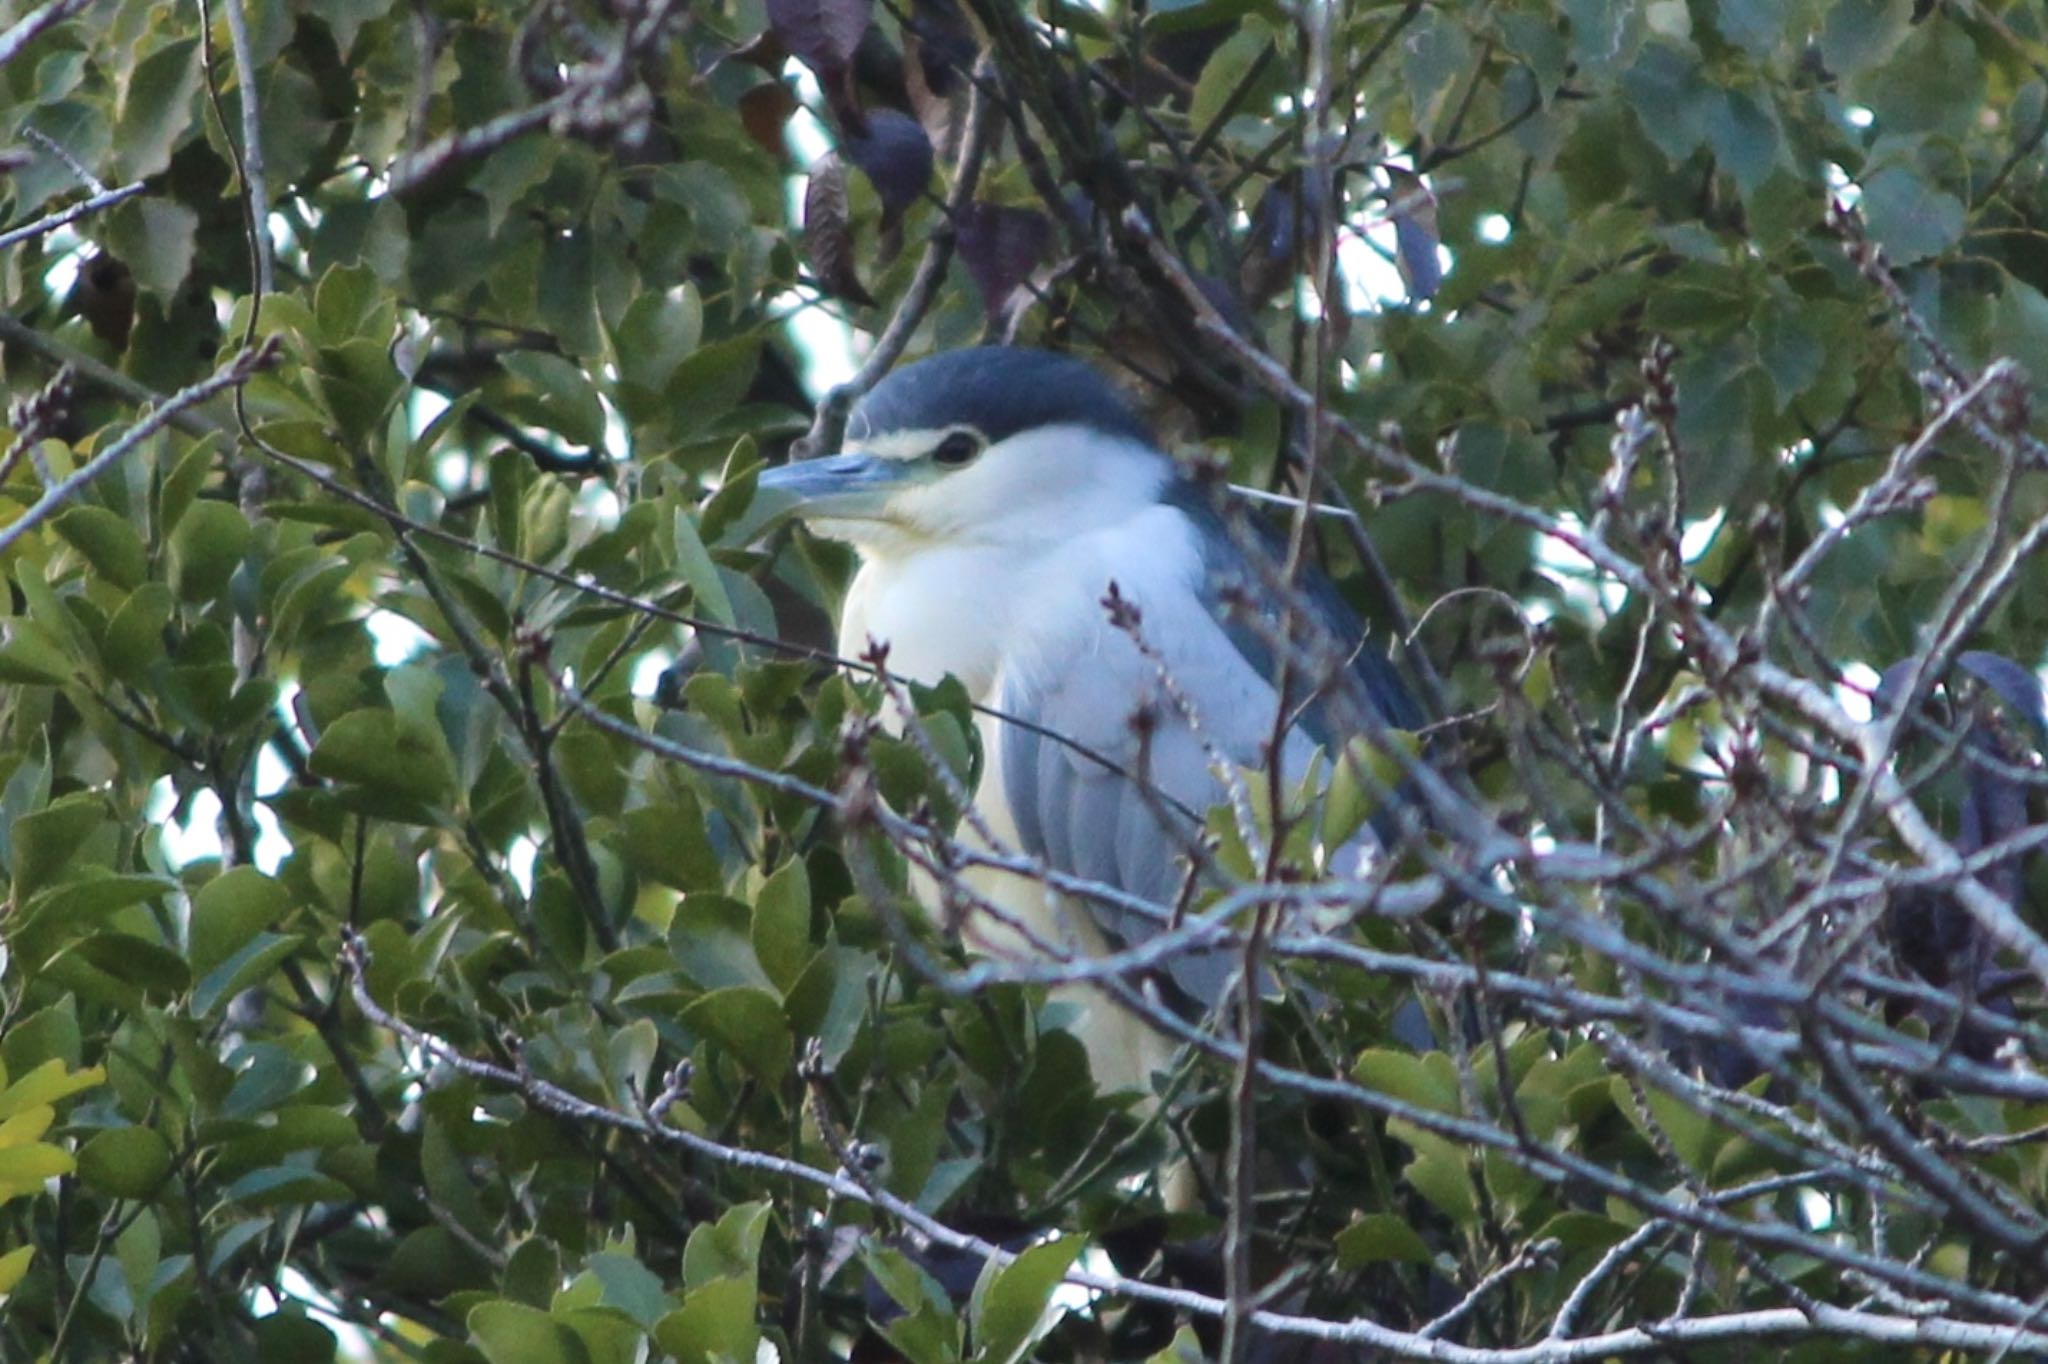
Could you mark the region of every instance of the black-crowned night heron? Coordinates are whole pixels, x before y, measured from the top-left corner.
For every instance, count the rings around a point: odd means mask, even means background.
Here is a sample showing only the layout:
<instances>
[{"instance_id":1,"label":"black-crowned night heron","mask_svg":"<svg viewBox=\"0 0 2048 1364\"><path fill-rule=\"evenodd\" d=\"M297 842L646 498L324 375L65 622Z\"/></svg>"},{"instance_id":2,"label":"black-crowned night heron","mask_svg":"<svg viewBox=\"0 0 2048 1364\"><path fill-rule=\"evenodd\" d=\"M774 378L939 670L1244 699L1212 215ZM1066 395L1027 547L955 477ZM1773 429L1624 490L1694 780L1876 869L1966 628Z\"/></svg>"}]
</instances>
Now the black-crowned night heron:
<instances>
[{"instance_id":1,"label":"black-crowned night heron","mask_svg":"<svg viewBox=\"0 0 2048 1364\"><path fill-rule=\"evenodd\" d=\"M850 411L843 453L770 470L759 486L788 501L816 534L853 543L862 563L844 602L839 649L852 658L886 642L891 672L927 684L955 675L976 701L1002 713L978 720L986 761L974 800L995 838L1061 871L1096 880L1161 906L1160 916L1085 908L1024 878L984 868L966 875L968 886L1028 927L1028 937L985 912L962 927L970 947L987 954L1033 957L1029 936L1094 955L1157 933L1183 882L1193 819L1226 796L1215 756L1248 769L1265 768L1276 722L1274 609L1265 630L1225 617L1219 593L1230 582L1256 603L1268 581L1110 383L1079 359L1040 350L990 347L950 352L894 370ZM1389 727L1414 731L1421 717L1385 654L1361 645L1360 626L1325 580L1309 573L1300 593L1322 634L1350 655L1351 691ZM1080 1005L1078 1033L1100 1086L1144 1088L1173 1048L1087 986L1060 987ZM1290 697L1279 771L1300 782L1317 748L1341 747L1346 736L1328 732L1339 705L1306 706L1298 684ZM1235 964L1229 953L1176 956L1170 977L1197 1005L1214 1005ZM1104 606L1112 586L1139 614L1136 639Z\"/></svg>"}]
</instances>

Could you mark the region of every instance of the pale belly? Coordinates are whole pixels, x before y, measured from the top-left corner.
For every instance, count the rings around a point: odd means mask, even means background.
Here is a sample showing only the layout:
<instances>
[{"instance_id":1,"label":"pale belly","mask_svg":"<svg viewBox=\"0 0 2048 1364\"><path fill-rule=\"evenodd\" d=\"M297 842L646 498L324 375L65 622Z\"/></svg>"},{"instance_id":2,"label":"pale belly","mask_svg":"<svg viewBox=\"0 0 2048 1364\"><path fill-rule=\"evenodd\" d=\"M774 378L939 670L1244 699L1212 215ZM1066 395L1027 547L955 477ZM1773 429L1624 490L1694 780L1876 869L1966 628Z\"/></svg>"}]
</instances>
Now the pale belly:
<instances>
[{"instance_id":1,"label":"pale belly","mask_svg":"<svg viewBox=\"0 0 2048 1364\"><path fill-rule=\"evenodd\" d=\"M1000 642L1010 620L999 604L956 586L974 581L971 573L947 582L947 572L963 566L934 565L921 582L907 584L901 575L863 570L850 591L842 617L840 652L848 658L864 657L875 640L889 644L888 667L895 675L929 685L955 675L978 704L1001 695L1003 652ZM1107 954L1111 947L1085 911L1035 879L992 868L969 867L960 879L972 902L959 929L963 943L979 956L1032 963L1061 958L1082 960ZM1100 1089L1153 1092L1152 1074L1169 1066L1176 1047L1091 983L1052 986L1051 1002L1072 1005L1070 1029L1083 1046ZM957 835L967 846L1012 857L1020 855L1018 832L1004 796L999 719L984 715L977 720L984 756L983 777L973 797L983 824L994 840L993 848L964 820ZM913 867L910 887L926 914L936 916L943 902L938 885L929 874ZM887 716L889 728L899 728L901 717Z\"/></svg>"}]
</instances>

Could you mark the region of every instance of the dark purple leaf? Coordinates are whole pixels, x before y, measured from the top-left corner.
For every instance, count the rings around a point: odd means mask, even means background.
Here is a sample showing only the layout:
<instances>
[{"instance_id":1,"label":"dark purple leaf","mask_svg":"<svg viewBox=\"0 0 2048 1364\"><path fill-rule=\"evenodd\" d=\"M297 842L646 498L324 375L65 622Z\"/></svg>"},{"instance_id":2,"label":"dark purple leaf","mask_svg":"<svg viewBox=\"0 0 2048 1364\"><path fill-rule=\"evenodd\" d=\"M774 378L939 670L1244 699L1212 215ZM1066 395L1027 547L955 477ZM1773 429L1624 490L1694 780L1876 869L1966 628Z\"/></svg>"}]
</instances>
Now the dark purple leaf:
<instances>
[{"instance_id":1,"label":"dark purple leaf","mask_svg":"<svg viewBox=\"0 0 2048 1364\"><path fill-rule=\"evenodd\" d=\"M871 19L873 0L767 0L766 9L771 27L789 51L818 73L845 69L851 62Z\"/></svg>"},{"instance_id":2,"label":"dark purple leaf","mask_svg":"<svg viewBox=\"0 0 2048 1364\"><path fill-rule=\"evenodd\" d=\"M1053 239L1053 226L1049 218L1038 210L977 202L964 209L957 227L957 245L960 257L981 294L986 312L992 318L1000 315L1009 298L1045 257Z\"/></svg>"},{"instance_id":3,"label":"dark purple leaf","mask_svg":"<svg viewBox=\"0 0 2048 1364\"><path fill-rule=\"evenodd\" d=\"M1902 690L1919 665L1918 658L1907 658L1890 665L1882 672L1873 698L1873 712L1875 716L1881 717L1898 709L1902 701Z\"/></svg>"},{"instance_id":4,"label":"dark purple leaf","mask_svg":"<svg viewBox=\"0 0 2048 1364\"><path fill-rule=\"evenodd\" d=\"M1897 961L1932 984L1943 987L1959 974L1956 967L1974 955L1977 939L1976 924L1946 889L1909 886L1893 892L1886 906L1886 933Z\"/></svg>"},{"instance_id":5,"label":"dark purple leaf","mask_svg":"<svg viewBox=\"0 0 2048 1364\"><path fill-rule=\"evenodd\" d=\"M947 96L964 78L975 60L978 46L972 29L956 0L914 0L908 25L917 42L917 56L926 87L935 95Z\"/></svg>"},{"instance_id":6,"label":"dark purple leaf","mask_svg":"<svg viewBox=\"0 0 2048 1364\"><path fill-rule=\"evenodd\" d=\"M1254 308L1272 300L1295 277L1300 257L1308 247L1307 237L1327 216L1327 197L1297 175L1290 174L1269 184L1252 211L1240 263L1240 288Z\"/></svg>"},{"instance_id":7,"label":"dark purple leaf","mask_svg":"<svg viewBox=\"0 0 2048 1364\"><path fill-rule=\"evenodd\" d=\"M806 258L821 287L830 295L866 306L875 303L859 279L854 259L854 241L845 169L837 154L828 153L812 165L804 196L804 242Z\"/></svg>"},{"instance_id":8,"label":"dark purple leaf","mask_svg":"<svg viewBox=\"0 0 2048 1364\"><path fill-rule=\"evenodd\" d=\"M1256 257L1263 263L1291 263L1295 248L1296 222L1294 182L1292 178L1269 185L1253 209L1246 236L1246 258Z\"/></svg>"},{"instance_id":9,"label":"dark purple leaf","mask_svg":"<svg viewBox=\"0 0 2048 1364\"><path fill-rule=\"evenodd\" d=\"M1957 656L1957 666L1995 694L2031 725L2037 739L2048 738L2048 706L2044 706L2043 692L2039 679L2024 667L2006 657L1985 651L1967 651Z\"/></svg>"},{"instance_id":10,"label":"dark purple leaf","mask_svg":"<svg viewBox=\"0 0 2048 1364\"><path fill-rule=\"evenodd\" d=\"M1961 827L1955 843L1958 852L1966 855L2005 841L2025 831L2029 824L2024 787L2016 780L2001 773L1973 766L1969 773L1961 813ZM2007 857L1981 873L1978 878L2007 904L2017 906L2023 887L2022 866L2017 858ZM1984 756L2010 761L2008 755L1989 753Z\"/></svg>"},{"instance_id":11,"label":"dark purple leaf","mask_svg":"<svg viewBox=\"0 0 2048 1364\"><path fill-rule=\"evenodd\" d=\"M1226 281L1204 273L1190 271L1192 280L1198 289L1232 329L1241 333L1249 333L1253 321L1235 292Z\"/></svg>"},{"instance_id":12,"label":"dark purple leaf","mask_svg":"<svg viewBox=\"0 0 2048 1364\"><path fill-rule=\"evenodd\" d=\"M1673 1050L1692 1062L1708 1082L1724 1089L1740 1089L1765 1071L1765 1064L1756 1052L1739 1034L1730 1033L1727 1037L1682 1039L1672 1042ZM1757 1029L1780 1030L1786 1026L1785 1010L1760 992L1736 985L1729 987L1719 1003L1718 1013L1731 1025Z\"/></svg>"},{"instance_id":13,"label":"dark purple leaf","mask_svg":"<svg viewBox=\"0 0 2048 1364\"><path fill-rule=\"evenodd\" d=\"M883 207L885 220L894 220L923 194L930 183L934 162L933 146L922 125L915 119L896 110L882 109L867 115L865 132L848 131L841 144L844 156L863 171L875 189Z\"/></svg>"},{"instance_id":14,"label":"dark purple leaf","mask_svg":"<svg viewBox=\"0 0 2048 1364\"><path fill-rule=\"evenodd\" d=\"M1411 296L1420 300L1434 297L1442 281L1435 196L1419 176L1402 167L1386 166L1390 186L1389 215L1396 233L1396 261Z\"/></svg>"},{"instance_id":15,"label":"dark purple leaf","mask_svg":"<svg viewBox=\"0 0 2048 1364\"><path fill-rule=\"evenodd\" d=\"M1441 285L1442 275L1436 234L1411 215L1396 212L1392 220L1396 235L1397 261L1411 296L1418 299L1433 298Z\"/></svg>"}]
</instances>

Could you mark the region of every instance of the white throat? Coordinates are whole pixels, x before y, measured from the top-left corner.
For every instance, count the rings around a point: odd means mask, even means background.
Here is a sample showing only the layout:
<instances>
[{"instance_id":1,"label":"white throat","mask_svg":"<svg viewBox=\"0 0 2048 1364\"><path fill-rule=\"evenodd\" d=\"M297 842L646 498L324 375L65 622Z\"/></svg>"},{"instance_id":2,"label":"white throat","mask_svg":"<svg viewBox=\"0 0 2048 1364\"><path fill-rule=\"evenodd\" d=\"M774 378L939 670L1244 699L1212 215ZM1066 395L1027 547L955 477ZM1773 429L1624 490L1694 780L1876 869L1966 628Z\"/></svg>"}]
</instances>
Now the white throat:
<instances>
[{"instance_id":1,"label":"white throat","mask_svg":"<svg viewBox=\"0 0 2048 1364\"><path fill-rule=\"evenodd\" d=\"M843 610L839 651L850 658L865 654L871 639L889 643L891 671L918 682L935 683L950 672L979 700L990 699L1008 653L1028 645L1044 594L1086 591L1099 598L1108 581L1088 581L1088 542L1132 525L1160 508L1159 493L1172 474L1170 462L1150 448L1072 426L1027 432L992 446L971 466L902 492L890 503L888 519L816 527L854 543L863 560Z\"/></svg>"}]
</instances>

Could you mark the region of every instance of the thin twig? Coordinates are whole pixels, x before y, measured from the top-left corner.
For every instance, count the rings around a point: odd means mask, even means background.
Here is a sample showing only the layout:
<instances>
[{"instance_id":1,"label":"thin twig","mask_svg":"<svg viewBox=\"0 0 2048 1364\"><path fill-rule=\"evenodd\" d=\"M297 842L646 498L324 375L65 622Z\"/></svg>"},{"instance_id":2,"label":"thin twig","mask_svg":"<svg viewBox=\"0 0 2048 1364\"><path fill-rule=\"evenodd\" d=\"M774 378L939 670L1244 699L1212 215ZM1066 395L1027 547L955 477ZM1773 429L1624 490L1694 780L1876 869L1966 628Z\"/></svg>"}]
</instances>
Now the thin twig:
<instances>
[{"instance_id":1,"label":"thin twig","mask_svg":"<svg viewBox=\"0 0 2048 1364\"><path fill-rule=\"evenodd\" d=\"M32 42L51 27L81 13L95 0L53 0L24 17L0 35L0 68L11 62Z\"/></svg>"},{"instance_id":2,"label":"thin twig","mask_svg":"<svg viewBox=\"0 0 2048 1364\"><path fill-rule=\"evenodd\" d=\"M242 350L213 375L175 393L141 415L133 426L66 478L46 490L42 496L13 521L0 530L0 554L70 501L85 487L112 468L156 432L170 424L177 414L240 385L277 362L279 348L273 337L256 348Z\"/></svg>"},{"instance_id":3,"label":"thin twig","mask_svg":"<svg viewBox=\"0 0 2048 1364\"><path fill-rule=\"evenodd\" d=\"M78 220L101 212L144 192L146 185L139 181L118 188L97 193L86 199L0 234L0 251L20 243L49 233Z\"/></svg>"}]
</instances>

